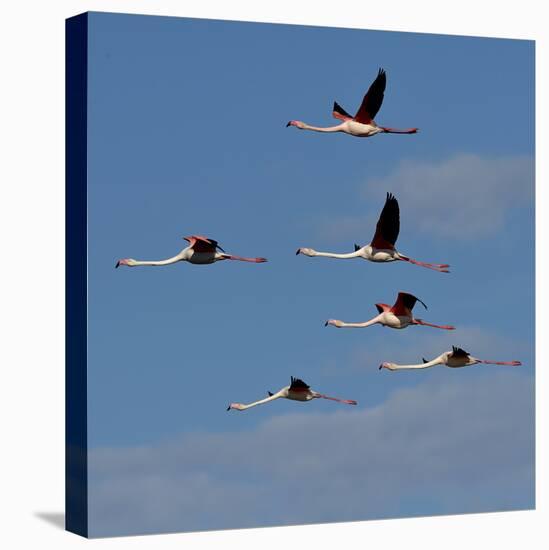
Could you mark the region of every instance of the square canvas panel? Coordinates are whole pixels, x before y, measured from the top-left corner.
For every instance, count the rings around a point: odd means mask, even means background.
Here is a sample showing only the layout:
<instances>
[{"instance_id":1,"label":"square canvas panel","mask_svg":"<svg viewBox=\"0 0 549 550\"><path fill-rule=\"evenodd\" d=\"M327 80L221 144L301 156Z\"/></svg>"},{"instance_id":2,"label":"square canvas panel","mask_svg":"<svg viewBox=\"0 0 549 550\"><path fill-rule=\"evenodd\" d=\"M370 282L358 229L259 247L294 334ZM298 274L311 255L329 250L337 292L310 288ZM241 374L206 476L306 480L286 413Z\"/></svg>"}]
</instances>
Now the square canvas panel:
<instances>
[{"instance_id":1,"label":"square canvas panel","mask_svg":"<svg viewBox=\"0 0 549 550\"><path fill-rule=\"evenodd\" d=\"M97 537L532 509L534 505L534 45L532 41L101 13L91 12L67 20L67 529L85 536Z\"/></svg>"}]
</instances>

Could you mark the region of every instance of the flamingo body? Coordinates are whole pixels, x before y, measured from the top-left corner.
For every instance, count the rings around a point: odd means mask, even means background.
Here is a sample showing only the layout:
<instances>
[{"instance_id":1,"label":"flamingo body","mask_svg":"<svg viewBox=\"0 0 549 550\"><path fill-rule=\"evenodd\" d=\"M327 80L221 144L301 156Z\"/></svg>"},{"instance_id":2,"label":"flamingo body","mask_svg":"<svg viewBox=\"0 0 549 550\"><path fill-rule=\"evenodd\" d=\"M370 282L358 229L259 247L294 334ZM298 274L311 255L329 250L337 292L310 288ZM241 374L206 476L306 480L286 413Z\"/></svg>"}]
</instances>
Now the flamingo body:
<instances>
[{"instance_id":1,"label":"flamingo body","mask_svg":"<svg viewBox=\"0 0 549 550\"><path fill-rule=\"evenodd\" d=\"M438 264L419 261L411 258L397 251L395 246L400 230L400 211L398 201L391 193L387 193L386 200L379 217L374 235L370 243L364 246L355 245L355 252L345 253L319 252L311 248L298 248L295 255L300 254L311 257L325 257L339 259L349 259L358 258L377 263L385 263L397 261L402 261L444 273L449 273L449 264Z\"/></svg>"},{"instance_id":2,"label":"flamingo body","mask_svg":"<svg viewBox=\"0 0 549 550\"><path fill-rule=\"evenodd\" d=\"M115 267L124 266L132 267L141 266L160 266L169 265L184 261L196 265L206 265L225 260L234 260L258 263L262 263L268 260L261 257L253 258L249 258L232 255L225 252L214 239L198 235L194 235L183 238L189 242L189 246L180 251L178 254L170 258L163 260L152 261L136 260L132 258L119 259Z\"/></svg>"},{"instance_id":3,"label":"flamingo body","mask_svg":"<svg viewBox=\"0 0 549 550\"><path fill-rule=\"evenodd\" d=\"M390 362L385 362L380 365L379 369L385 369L393 371L400 370L426 369L438 365L443 365L452 368L460 368L480 364L486 364L510 366L520 366L522 363L516 360L510 361L496 361L479 359L471 355L460 347L453 346L451 351L445 352L430 361L425 360L420 364L401 365Z\"/></svg>"},{"instance_id":4,"label":"flamingo body","mask_svg":"<svg viewBox=\"0 0 549 550\"><path fill-rule=\"evenodd\" d=\"M360 107L354 117L348 113L335 101L332 113L333 117L342 121L340 124L330 127L319 127L313 126L298 120L290 120L286 126L293 126L301 130L307 130L326 133L345 133L355 137L370 137L382 133L413 134L417 132L418 128L400 129L389 128L377 125L374 119L378 112L382 104L386 85L386 74L384 70L380 68L376 78L371 85L364 97Z\"/></svg>"},{"instance_id":5,"label":"flamingo body","mask_svg":"<svg viewBox=\"0 0 549 550\"><path fill-rule=\"evenodd\" d=\"M325 322L325 326L334 326L337 328L363 328L377 324L394 329L403 329L411 325L420 325L447 330L454 330L455 327L448 325L435 325L414 317L412 310L418 300L427 310L426 305L416 297L406 292L399 292L397 299L394 305L390 306L386 304L376 304L379 314L370 320L362 323L348 323L340 320L330 319Z\"/></svg>"},{"instance_id":6,"label":"flamingo body","mask_svg":"<svg viewBox=\"0 0 549 550\"><path fill-rule=\"evenodd\" d=\"M249 404L236 403L232 403L228 406L227 411L232 409L242 411L253 407L262 404L282 398L295 401L306 402L319 398L335 401L346 404L355 405L358 403L354 400L349 400L326 396L313 390L304 382L300 379L291 377L291 383L275 393L269 392L269 397Z\"/></svg>"}]
</instances>

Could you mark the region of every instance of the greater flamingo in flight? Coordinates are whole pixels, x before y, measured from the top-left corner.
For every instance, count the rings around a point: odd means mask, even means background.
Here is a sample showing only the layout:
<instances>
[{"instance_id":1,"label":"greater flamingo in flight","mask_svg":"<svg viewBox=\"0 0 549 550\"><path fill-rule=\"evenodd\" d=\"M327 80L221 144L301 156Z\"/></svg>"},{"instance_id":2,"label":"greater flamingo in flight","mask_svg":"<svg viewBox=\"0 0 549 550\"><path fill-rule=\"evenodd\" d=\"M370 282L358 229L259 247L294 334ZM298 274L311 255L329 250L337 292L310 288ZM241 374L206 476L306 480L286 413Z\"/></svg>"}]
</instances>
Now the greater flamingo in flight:
<instances>
[{"instance_id":1,"label":"greater flamingo in flight","mask_svg":"<svg viewBox=\"0 0 549 550\"><path fill-rule=\"evenodd\" d=\"M318 398L326 399L350 405L357 405L356 400L348 400L331 397L319 393L311 389L310 386L301 380L292 376L290 385L283 388L275 393L268 392L269 396L266 398L249 404L231 403L227 409L227 411L232 409L242 411L250 408L259 405L281 398L305 402Z\"/></svg>"},{"instance_id":2,"label":"greater flamingo in flight","mask_svg":"<svg viewBox=\"0 0 549 550\"><path fill-rule=\"evenodd\" d=\"M228 254L219 246L217 241L203 236L195 235L183 238L189 242L189 246L180 251L178 254L168 259L156 261L141 261L130 258L118 260L115 267L124 266L132 267L139 266L161 266L168 265L183 261L199 265L211 264L218 261L225 260L234 260L258 263L262 263L268 260L262 257L254 258L247 258Z\"/></svg>"},{"instance_id":3,"label":"greater flamingo in flight","mask_svg":"<svg viewBox=\"0 0 549 550\"><path fill-rule=\"evenodd\" d=\"M408 365L399 365L395 363L387 362L382 363L379 367L380 371L383 368L393 371L398 370L421 369L429 368L438 365L444 365L453 368L458 368L478 364L487 364L513 366L520 366L521 362L516 360L512 361L498 361L484 360L473 357L469 353L458 347L452 345L452 350L443 353L429 362L424 358L422 364Z\"/></svg>"},{"instance_id":4,"label":"greater flamingo in flight","mask_svg":"<svg viewBox=\"0 0 549 550\"><path fill-rule=\"evenodd\" d=\"M341 253L319 252L310 248L300 248L296 251L296 255L301 254L312 257L326 257L340 259L360 258L374 262L382 262L403 261L444 273L449 273L448 268L450 264L437 264L422 262L411 258L400 253L394 248L400 231L400 213L397 199L391 193L387 193L386 201L379 217L374 236L370 244L363 246L355 245L355 251L350 253Z\"/></svg>"},{"instance_id":5,"label":"greater flamingo in flight","mask_svg":"<svg viewBox=\"0 0 549 550\"><path fill-rule=\"evenodd\" d=\"M420 319L414 318L412 311L415 304L418 300L427 310L427 307L424 302L409 293L399 292L395 304L391 306L381 303L375 304L379 314L371 320L361 323L348 323L338 320L331 319L325 322L325 326L331 325L340 328L364 328L376 324L380 324L387 327L395 329L403 329L411 325L419 325L432 327L447 330L454 330L455 327L448 325L437 325L426 322Z\"/></svg>"},{"instance_id":6,"label":"greater flamingo in flight","mask_svg":"<svg viewBox=\"0 0 549 550\"><path fill-rule=\"evenodd\" d=\"M369 137L381 133L412 134L417 132L419 128L399 129L390 128L377 125L374 119L382 104L386 85L386 74L384 70L380 68L376 78L368 90L364 97L360 107L354 117L347 113L341 106L334 102L332 116L342 122L334 127L316 127L297 120L292 120L287 123L287 127L292 126L302 130L308 130L331 133L336 132L342 132L357 137Z\"/></svg>"}]
</instances>

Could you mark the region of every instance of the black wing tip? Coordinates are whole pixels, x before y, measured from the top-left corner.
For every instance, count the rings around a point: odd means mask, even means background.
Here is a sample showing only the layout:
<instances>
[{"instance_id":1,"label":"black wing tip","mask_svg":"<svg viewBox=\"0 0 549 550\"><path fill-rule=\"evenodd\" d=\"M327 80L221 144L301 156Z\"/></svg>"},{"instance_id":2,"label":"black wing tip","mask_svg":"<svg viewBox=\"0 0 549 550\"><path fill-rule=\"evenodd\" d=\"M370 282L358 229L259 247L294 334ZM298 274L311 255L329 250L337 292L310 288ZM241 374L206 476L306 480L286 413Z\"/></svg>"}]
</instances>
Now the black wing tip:
<instances>
[{"instance_id":1,"label":"black wing tip","mask_svg":"<svg viewBox=\"0 0 549 550\"><path fill-rule=\"evenodd\" d=\"M269 391L267 392L269 396L273 396L275 394Z\"/></svg>"},{"instance_id":2,"label":"black wing tip","mask_svg":"<svg viewBox=\"0 0 549 550\"><path fill-rule=\"evenodd\" d=\"M292 376L291 377L291 382L290 386L293 387L309 389L311 387L299 378Z\"/></svg>"},{"instance_id":3,"label":"black wing tip","mask_svg":"<svg viewBox=\"0 0 549 550\"><path fill-rule=\"evenodd\" d=\"M422 358L422 360L424 364L429 362L424 358Z\"/></svg>"},{"instance_id":4,"label":"black wing tip","mask_svg":"<svg viewBox=\"0 0 549 550\"><path fill-rule=\"evenodd\" d=\"M291 125L291 121L289 121L286 125L286 127L289 127Z\"/></svg>"},{"instance_id":5,"label":"black wing tip","mask_svg":"<svg viewBox=\"0 0 549 550\"><path fill-rule=\"evenodd\" d=\"M469 354L468 352L461 348L453 345L452 348L452 352L454 355L461 356L468 356Z\"/></svg>"},{"instance_id":6,"label":"black wing tip","mask_svg":"<svg viewBox=\"0 0 549 550\"><path fill-rule=\"evenodd\" d=\"M361 249L362 247L355 243L354 246L354 248L355 252Z\"/></svg>"},{"instance_id":7,"label":"black wing tip","mask_svg":"<svg viewBox=\"0 0 549 550\"><path fill-rule=\"evenodd\" d=\"M416 296L408 292L401 291L398 293L404 297L407 297L413 300L413 304L411 307L412 309L415 304L416 302L420 302L426 310L428 309L427 305L420 299Z\"/></svg>"}]
</instances>

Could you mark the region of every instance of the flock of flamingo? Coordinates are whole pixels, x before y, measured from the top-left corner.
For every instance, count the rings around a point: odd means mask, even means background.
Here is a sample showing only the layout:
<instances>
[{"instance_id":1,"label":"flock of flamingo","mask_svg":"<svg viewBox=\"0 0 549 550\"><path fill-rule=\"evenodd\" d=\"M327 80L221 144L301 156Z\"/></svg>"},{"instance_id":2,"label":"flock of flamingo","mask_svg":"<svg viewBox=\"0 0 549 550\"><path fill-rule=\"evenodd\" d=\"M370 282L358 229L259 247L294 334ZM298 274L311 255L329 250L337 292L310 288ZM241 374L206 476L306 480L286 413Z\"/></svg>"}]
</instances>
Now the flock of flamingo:
<instances>
[{"instance_id":1,"label":"flock of flamingo","mask_svg":"<svg viewBox=\"0 0 549 550\"><path fill-rule=\"evenodd\" d=\"M373 238L370 243L364 246L354 245L354 252L344 253L322 252L309 248L297 248L296 255L342 259L358 258L378 263L402 261L443 273L449 273L449 264L429 263L413 259L397 251L395 246L400 230L400 213L398 201L391 193L387 193L386 200L378 220ZM366 93L358 110L354 116L347 113L338 103L334 102L332 115L342 123L331 127L316 127L297 120L290 120L286 126L306 130L329 133L341 132L356 137L370 137L380 133L415 134L419 128L396 129L378 125L374 120L382 104L386 85L386 71L379 69L378 74ZM215 240L204 236L193 235L184 238L190 244L173 257L162 260L145 261L126 258L118 260L115 267L164 266L183 261L199 265L211 264L223 260L232 260L263 264L268 259L261 257L243 257L226 253ZM433 324L414 317L413 309L418 301L427 309L423 301L408 292L399 292L393 306L382 303L374 304L379 314L366 322L351 323L333 319L326 320L325 325L339 328L363 328L377 324L395 329L403 329L413 324L447 330L455 330L454 326ZM452 350L444 352L430 361L423 359L420 364L401 365L390 362L383 362L378 369L396 370L423 369L439 365L456 368L480 364L515 366L521 365L520 361L496 361L480 359L453 345ZM313 390L302 380L292 376L290 384L275 393L268 392L268 397L248 404L230 403L227 410L244 410L282 398L305 402L320 398L357 406L357 401L327 396Z\"/></svg>"}]
</instances>

